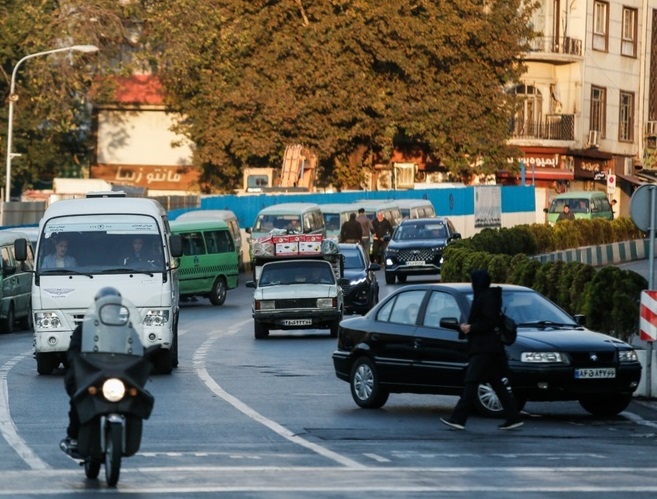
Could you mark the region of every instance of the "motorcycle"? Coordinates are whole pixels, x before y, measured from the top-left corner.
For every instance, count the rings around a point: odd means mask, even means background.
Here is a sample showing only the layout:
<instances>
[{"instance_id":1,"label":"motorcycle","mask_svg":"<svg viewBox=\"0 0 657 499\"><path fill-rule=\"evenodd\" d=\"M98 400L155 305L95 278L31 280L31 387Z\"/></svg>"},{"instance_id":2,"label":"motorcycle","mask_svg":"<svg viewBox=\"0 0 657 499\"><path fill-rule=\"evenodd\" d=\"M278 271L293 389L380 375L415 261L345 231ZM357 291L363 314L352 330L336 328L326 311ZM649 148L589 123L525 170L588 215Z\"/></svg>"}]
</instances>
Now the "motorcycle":
<instances>
[{"instance_id":1,"label":"motorcycle","mask_svg":"<svg viewBox=\"0 0 657 499\"><path fill-rule=\"evenodd\" d=\"M140 448L143 420L149 418L154 404L153 396L144 388L152 369L152 365L140 340L139 330L141 322L139 313L135 307L119 296L109 296L98 300L87 312L82 324L81 351L73 360L74 375L77 389L72 398L72 403L78 414L80 422L77 450L62 446L62 450L75 459L79 459L87 478L94 479L98 477L100 469L104 463L107 486L114 486L118 483L122 458L134 455Z\"/></svg>"}]
</instances>

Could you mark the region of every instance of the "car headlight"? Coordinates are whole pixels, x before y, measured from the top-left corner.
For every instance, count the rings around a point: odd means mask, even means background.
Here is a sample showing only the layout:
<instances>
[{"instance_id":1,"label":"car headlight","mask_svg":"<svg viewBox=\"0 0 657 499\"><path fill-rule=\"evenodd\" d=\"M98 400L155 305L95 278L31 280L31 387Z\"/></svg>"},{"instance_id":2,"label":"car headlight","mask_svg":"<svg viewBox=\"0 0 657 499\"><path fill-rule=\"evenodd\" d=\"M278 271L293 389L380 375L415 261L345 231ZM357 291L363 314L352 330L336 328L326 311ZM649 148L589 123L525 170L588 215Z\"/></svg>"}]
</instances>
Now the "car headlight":
<instances>
[{"instance_id":1,"label":"car headlight","mask_svg":"<svg viewBox=\"0 0 657 499\"><path fill-rule=\"evenodd\" d=\"M317 307L320 308L333 308L336 306L335 303L335 299L333 298L318 298L317 301Z\"/></svg>"},{"instance_id":2,"label":"car headlight","mask_svg":"<svg viewBox=\"0 0 657 499\"><path fill-rule=\"evenodd\" d=\"M275 308L275 301L273 300L257 300L255 303L255 309L258 310L274 310Z\"/></svg>"},{"instance_id":3,"label":"car headlight","mask_svg":"<svg viewBox=\"0 0 657 499\"><path fill-rule=\"evenodd\" d=\"M635 351L633 350L622 350L620 351L619 352L619 361L622 362L636 362L638 361L638 357Z\"/></svg>"},{"instance_id":4,"label":"car headlight","mask_svg":"<svg viewBox=\"0 0 657 499\"><path fill-rule=\"evenodd\" d=\"M35 327L39 329L58 329L62 327L62 323L58 315L54 312L40 312L35 314Z\"/></svg>"},{"instance_id":5,"label":"car headlight","mask_svg":"<svg viewBox=\"0 0 657 499\"><path fill-rule=\"evenodd\" d=\"M169 319L169 310L147 310L144 319L143 324L144 326L159 327L164 326L168 323Z\"/></svg>"},{"instance_id":6,"label":"car headlight","mask_svg":"<svg viewBox=\"0 0 657 499\"><path fill-rule=\"evenodd\" d=\"M114 378L109 378L103 383L102 388L102 393L105 399L111 402L117 402L121 400L124 396L126 391L124 383L120 379Z\"/></svg>"},{"instance_id":7,"label":"car headlight","mask_svg":"<svg viewBox=\"0 0 657 499\"><path fill-rule=\"evenodd\" d=\"M558 352L523 352L521 355L521 361L529 363L561 363L565 361L563 355Z\"/></svg>"}]
</instances>

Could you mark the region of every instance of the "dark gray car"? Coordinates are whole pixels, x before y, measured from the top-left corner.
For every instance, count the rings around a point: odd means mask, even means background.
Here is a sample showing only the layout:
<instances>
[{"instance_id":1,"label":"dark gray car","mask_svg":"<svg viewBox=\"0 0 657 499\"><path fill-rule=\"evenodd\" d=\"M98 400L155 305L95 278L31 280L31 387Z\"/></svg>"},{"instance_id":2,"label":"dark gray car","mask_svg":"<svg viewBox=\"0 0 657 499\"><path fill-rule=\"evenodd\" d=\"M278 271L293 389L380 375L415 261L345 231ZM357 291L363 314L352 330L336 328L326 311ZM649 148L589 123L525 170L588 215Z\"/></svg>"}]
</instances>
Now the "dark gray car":
<instances>
[{"instance_id":1,"label":"dark gray car","mask_svg":"<svg viewBox=\"0 0 657 499\"><path fill-rule=\"evenodd\" d=\"M394 284L396 279L400 282L405 282L408 275L440 275L443 256L443 250L450 241L462 238L451 221L445 217L436 217L434 218L408 219L403 220L393 233L385 251L385 280L387 284Z\"/></svg>"}]
</instances>

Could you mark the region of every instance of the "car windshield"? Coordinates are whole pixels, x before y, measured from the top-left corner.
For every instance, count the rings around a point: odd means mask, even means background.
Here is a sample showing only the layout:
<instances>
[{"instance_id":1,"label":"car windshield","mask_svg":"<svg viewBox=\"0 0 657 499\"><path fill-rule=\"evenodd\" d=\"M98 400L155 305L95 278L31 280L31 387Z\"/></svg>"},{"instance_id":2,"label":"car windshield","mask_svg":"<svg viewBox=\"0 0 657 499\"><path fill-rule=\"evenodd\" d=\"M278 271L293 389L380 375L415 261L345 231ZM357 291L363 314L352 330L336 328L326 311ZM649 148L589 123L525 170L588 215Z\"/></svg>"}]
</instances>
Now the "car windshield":
<instances>
[{"instance_id":1,"label":"car windshield","mask_svg":"<svg viewBox=\"0 0 657 499\"><path fill-rule=\"evenodd\" d=\"M362 255L358 250L349 248L350 249L341 248L341 252L344 256L344 269L363 269L365 265L363 260Z\"/></svg>"},{"instance_id":2,"label":"car windshield","mask_svg":"<svg viewBox=\"0 0 657 499\"><path fill-rule=\"evenodd\" d=\"M402 241L405 240L432 239L438 239L447 237L446 229L443 223L419 224L412 223L414 224L404 224L399 226L393 237L394 240Z\"/></svg>"},{"instance_id":3,"label":"car windshield","mask_svg":"<svg viewBox=\"0 0 657 499\"><path fill-rule=\"evenodd\" d=\"M267 264L263 267L258 284L259 287L263 287L279 285L306 284L335 284L335 277L331 266L321 261L309 261L303 262L295 261L293 262L280 262Z\"/></svg>"},{"instance_id":4,"label":"car windshield","mask_svg":"<svg viewBox=\"0 0 657 499\"><path fill-rule=\"evenodd\" d=\"M553 303L535 291L529 290L509 290L505 289L503 292L503 306L505 313L515 321L519 327L557 327L562 326L573 327L577 326L573 318ZM472 293L468 293L467 297L471 303L473 298Z\"/></svg>"}]
</instances>

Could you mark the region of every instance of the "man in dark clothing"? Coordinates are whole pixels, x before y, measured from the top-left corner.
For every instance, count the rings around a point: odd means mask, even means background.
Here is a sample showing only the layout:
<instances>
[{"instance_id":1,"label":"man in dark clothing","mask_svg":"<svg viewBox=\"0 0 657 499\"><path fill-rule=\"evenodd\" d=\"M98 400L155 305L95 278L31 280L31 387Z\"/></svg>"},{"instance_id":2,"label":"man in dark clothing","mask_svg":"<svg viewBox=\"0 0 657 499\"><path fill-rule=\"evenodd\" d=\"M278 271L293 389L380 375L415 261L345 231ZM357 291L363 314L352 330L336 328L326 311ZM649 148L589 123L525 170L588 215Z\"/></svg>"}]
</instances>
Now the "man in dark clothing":
<instances>
[{"instance_id":1,"label":"man in dark clothing","mask_svg":"<svg viewBox=\"0 0 657 499\"><path fill-rule=\"evenodd\" d=\"M361 225L356 219L356 213L350 213L349 220L343 223L340 234L340 242L347 243L361 243L363 233Z\"/></svg>"},{"instance_id":2,"label":"man in dark clothing","mask_svg":"<svg viewBox=\"0 0 657 499\"><path fill-rule=\"evenodd\" d=\"M569 220L575 220L575 217L571 210L569 204L565 204L562 213L559 214L556 221Z\"/></svg>"},{"instance_id":3,"label":"man in dark clothing","mask_svg":"<svg viewBox=\"0 0 657 499\"><path fill-rule=\"evenodd\" d=\"M474 270L471 275L474 296L468 322L460 325L460 331L467 339L468 345L469 363L465 378L465 387L452 415L447 419L441 418L441 422L455 429L463 430L470 412L475 402L479 383L490 383L502 404L505 422L498 428L504 430L516 428L523 424L518 413L514 399L507 387L508 365L504 346L495 330L498 324L501 307L501 288L490 288L490 276L486 270Z\"/></svg>"},{"instance_id":4,"label":"man in dark clothing","mask_svg":"<svg viewBox=\"0 0 657 499\"><path fill-rule=\"evenodd\" d=\"M384 217L383 212L379 211L375 219L372 223L374 230L374 240L372 254L372 261L376 263L383 264L383 261L386 244L384 240L384 235L392 235L393 229L391 223Z\"/></svg>"}]
</instances>

